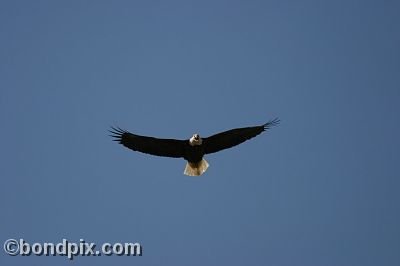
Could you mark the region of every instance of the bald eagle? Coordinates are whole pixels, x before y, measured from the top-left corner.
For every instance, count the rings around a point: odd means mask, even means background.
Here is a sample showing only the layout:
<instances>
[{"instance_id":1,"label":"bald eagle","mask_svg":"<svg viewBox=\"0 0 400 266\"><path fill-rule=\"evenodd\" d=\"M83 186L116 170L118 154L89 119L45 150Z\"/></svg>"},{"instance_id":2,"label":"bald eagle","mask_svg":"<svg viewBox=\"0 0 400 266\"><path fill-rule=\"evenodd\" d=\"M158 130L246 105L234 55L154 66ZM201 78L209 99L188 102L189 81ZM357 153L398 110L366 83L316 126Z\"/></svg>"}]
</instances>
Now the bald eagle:
<instances>
[{"instance_id":1,"label":"bald eagle","mask_svg":"<svg viewBox=\"0 0 400 266\"><path fill-rule=\"evenodd\" d=\"M202 139L199 134L194 134L191 138L186 140L168 139L163 139L133 134L123 129L112 127L109 131L113 140L132 150L152 155L177 158L184 158L187 162L184 172L185 175L194 176L202 175L206 171L209 166L208 162L203 157L203 155L217 152L222 150L227 149L242 143L258 135L268 129L279 124L280 120L276 118L262 125L250 127L238 128L222 132Z\"/></svg>"}]
</instances>

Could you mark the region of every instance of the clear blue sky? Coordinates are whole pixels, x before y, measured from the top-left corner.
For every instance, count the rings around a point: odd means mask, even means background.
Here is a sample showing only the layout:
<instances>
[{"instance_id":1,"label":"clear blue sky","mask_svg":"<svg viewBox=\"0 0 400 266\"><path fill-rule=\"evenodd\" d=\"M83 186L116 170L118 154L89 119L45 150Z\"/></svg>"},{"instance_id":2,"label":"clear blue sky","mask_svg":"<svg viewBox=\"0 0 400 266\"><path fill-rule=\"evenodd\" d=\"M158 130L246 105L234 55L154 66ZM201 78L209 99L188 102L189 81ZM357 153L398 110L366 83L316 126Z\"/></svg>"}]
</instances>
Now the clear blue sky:
<instances>
[{"instance_id":1,"label":"clear blue sky","mask_svg":"<svg viewBox=\"0 0 400 266\"><path fill-rule=\"evenodd\" d=\"M88 242L140 242L143 246L143 257L77 257L72 263L76 265L318 265L400 265L400 182L399 178L400 48L400 5L398 1L277 1L1 1L0 6L0 159L1 245L7 238L23 238L29 242L60 242L63 238L78 242L81 237ZM211 167L202 177L183 176L185 160L154 157L132 152L112 142L107 131L112 124L139 134L184 139L197 132L204 136L231 128L261 124L277 116L283 121L280 126L238 147L206 157ZM1 250L0 265L73 265L64 257L10 257Z\"/></svg>"}]
</instances>

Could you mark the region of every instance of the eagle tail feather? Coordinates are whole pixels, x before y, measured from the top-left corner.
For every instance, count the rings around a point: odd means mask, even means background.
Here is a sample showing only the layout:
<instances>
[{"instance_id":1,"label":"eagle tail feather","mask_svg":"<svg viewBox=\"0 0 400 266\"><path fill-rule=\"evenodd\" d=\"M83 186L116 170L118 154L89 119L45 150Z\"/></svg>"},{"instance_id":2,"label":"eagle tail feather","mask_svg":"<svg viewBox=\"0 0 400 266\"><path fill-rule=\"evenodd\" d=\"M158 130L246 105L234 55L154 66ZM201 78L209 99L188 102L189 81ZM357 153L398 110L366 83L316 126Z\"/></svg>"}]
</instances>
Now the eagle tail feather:
<instances>
[{"instance_id":1,"label":"eagle tail feather","mask_svg":"<svg viewBox=\"0 0 400 266\"><path fill-rule=\"evenodd\" d=\"M184 172L185 175L192 176L199 176L201 175L206 171L209 166L208 162L204 159L203 158L200 162L196 163L187 162Z\"/></svg>"}]
</instances>

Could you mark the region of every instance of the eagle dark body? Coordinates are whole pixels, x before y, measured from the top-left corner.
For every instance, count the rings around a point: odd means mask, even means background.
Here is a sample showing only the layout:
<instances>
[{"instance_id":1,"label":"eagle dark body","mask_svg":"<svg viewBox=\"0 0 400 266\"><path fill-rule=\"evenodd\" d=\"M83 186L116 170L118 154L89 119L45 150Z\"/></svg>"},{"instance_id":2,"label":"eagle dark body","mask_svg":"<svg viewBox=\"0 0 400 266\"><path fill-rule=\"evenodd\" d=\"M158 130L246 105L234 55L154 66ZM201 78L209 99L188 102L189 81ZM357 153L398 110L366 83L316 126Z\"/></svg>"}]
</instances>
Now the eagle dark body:
<instances>
[{"instance_id":1,"label":"eagle dark body","mask_svg":"<svg viewBox=\"0 0 400 266\"><path fill-rule=\"evenodd\" d=\"M279 123L279 119L275 119L261 126L247 127L234 129L219 133L206 138L200 138L199 134L194 134L192 138L186 140L168 139L163 139L145 136L137 135L121 129L112 127L111 133L114 140L132 150L153 155L160 156L178 158L183 158L189 162L189 168L205 168L198 171L190 172L192 169L185 169L185 174L192 175L201 175L208 167L208 163L203 159L203 155L217 152L222 150L227 149L242 143L262 133L262 132Z\"/></svg>"},{"instance_id":2,"label":"eagle dark body","mask_svg":"<svg viewBox=\"0 0 400 266\"><path fill-rule=\"evenodd\" d=\"M189 143L189 139L185 144L184 153L183 158L189 162L193 163L197 163L201 161L205 153L204 152L204 146L202 145L191 146Z\"/></svg>"}]
</instances>

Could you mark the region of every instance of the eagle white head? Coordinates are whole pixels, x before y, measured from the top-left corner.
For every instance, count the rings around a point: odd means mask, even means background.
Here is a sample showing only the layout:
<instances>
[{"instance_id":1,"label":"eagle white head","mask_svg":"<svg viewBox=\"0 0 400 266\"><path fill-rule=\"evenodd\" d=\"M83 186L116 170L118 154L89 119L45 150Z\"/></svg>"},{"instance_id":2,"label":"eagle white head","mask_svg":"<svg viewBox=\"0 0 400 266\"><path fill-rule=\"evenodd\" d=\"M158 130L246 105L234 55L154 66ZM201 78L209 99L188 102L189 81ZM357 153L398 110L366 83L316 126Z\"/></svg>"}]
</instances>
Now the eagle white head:
<instances>
[{"instance_id":1,"label":"eagle white head","mask_svg":"<svg viewBox=\"0 0 400 266\"><path fill-rule=\"evenodd\" d=\"M201 145L202 144L202 140L199 134L195 134L190 138L189 142L191 146Z\"/></svg>"}]
</instances>

